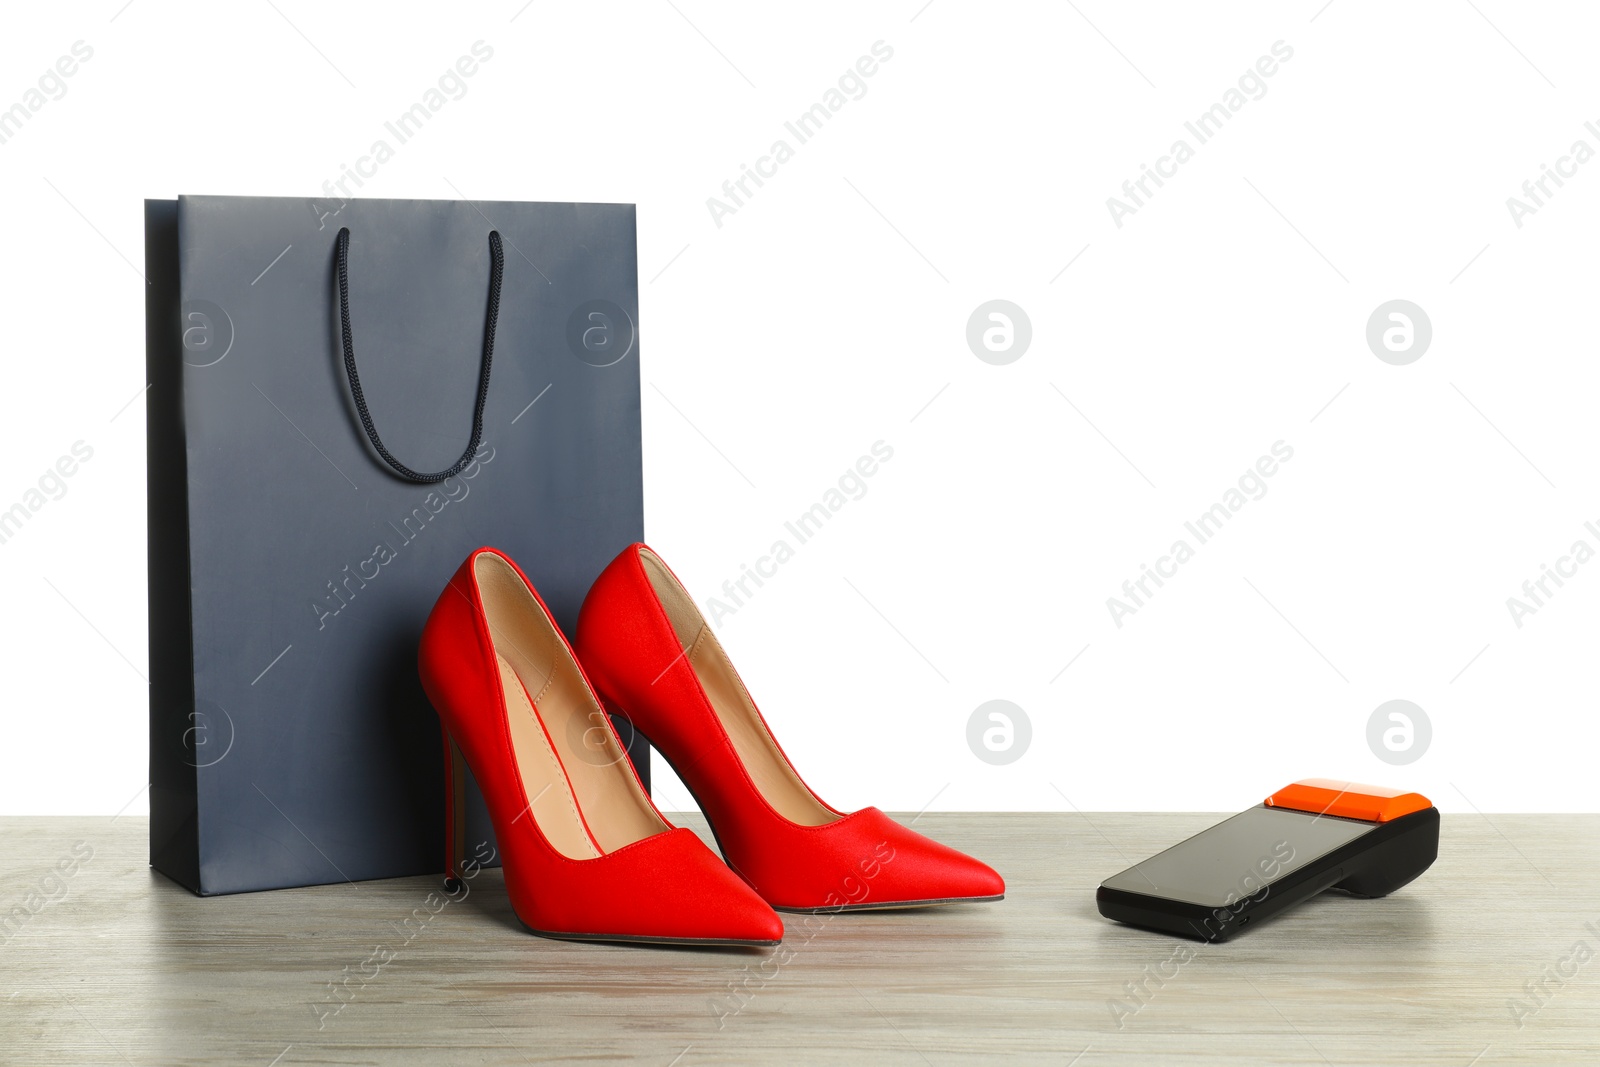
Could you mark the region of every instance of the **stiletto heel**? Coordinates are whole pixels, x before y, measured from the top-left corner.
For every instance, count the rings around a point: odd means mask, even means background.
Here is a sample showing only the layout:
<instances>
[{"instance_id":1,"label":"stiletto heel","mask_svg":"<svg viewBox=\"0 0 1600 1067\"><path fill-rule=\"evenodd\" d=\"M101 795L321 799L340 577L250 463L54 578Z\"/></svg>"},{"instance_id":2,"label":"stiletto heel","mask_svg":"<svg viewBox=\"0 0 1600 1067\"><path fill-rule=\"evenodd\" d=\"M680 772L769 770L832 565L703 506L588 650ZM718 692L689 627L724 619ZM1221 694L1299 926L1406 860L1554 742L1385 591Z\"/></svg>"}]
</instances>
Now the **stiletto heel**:
<instances>
[{"instance_id":1,"label":"stiletto heel","mask_svg":"<svg viewBox=\"0 0 1600 1067\"><path fill-rule=\"evenodd\" d=\"M445 800L445 887L453 893L459 888L466 858L466 807L465 792L467 772L465 762L459 748L446 730L441 727L443 745Z\"/></svg>"},{"instance_id":2,"label":"stiletto heel","mask_svg":"<svg viewBox=\"0 0 1600 1067\"><path fill-rule=\"evenodd\" d=\"M706 816L727 863L774 908L802 911L870 910L1003 899L1004 881L991 867L900 825L873 806L848 814L829 807L806 786L778 744L695 602L661 559L644 544L626 548L595 581L580 611L576 643L583 666L610 712L624 714L677 773Z\"/></svg>"},{"instance_id":3,"label":"stiletto heel","mask_svg":"<svg viewBox=\"0 0 1600 1067\"><path fill-rule=\"evenodd\" d=\"M459 880L466 860L464 787L469 767L489 809L511 906L522 923L536 934L565 939L686 944L767 946L779 942L783 923L768 905L709 851L692 831L667 824L645 792L569 645L525 575L506 556L485 547L467 558L444 591L427 620L419 650L419 674L443 724L447 783L447 877Z\"/></svg>"}]
</instances>

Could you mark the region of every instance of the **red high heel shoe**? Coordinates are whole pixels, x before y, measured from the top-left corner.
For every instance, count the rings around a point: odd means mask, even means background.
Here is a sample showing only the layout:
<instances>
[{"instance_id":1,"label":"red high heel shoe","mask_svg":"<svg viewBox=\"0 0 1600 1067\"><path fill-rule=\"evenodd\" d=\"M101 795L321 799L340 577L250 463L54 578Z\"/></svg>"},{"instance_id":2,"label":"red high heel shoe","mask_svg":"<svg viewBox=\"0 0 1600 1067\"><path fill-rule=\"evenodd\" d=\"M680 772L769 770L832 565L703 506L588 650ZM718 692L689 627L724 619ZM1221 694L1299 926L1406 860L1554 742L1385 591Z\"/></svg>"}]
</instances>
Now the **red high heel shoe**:
<instances>
[{"instance_id":1,"label":"red high heel shoe","mask_svg":"<svg viewBox=\"0 0 1600 1067\"><path fill-rule=\"evenodd\" d=\"M447 876L460 878L466 845L457 819L463 816L461 758L470 767L487 803L514 912L533 933L564 939L723 945L775 945L784 931L779 917L689 830L667 824L645 793L568 644L528 579L513 562L492 548L480 548L462 564L437 602L425 626L419 652L420 677L446 731ZM582 746L598 739L592 753Z\"/></svg>"},{"instance_id":2,"label":"red high heel shoe","mask_svg":"<svg viewBox=\"0 0 1600 1067\"><path fill-rule=\"evenodd\" d=\"M775 908L800 911L860 910L999 900L1005 892L1002 878L985 864L903 827L873 806L847 815L827 806L805 785L775 741L717 639L680 582L650 548L638 543L624 550L596 580L580 611L576 642L580 658L611 713L625 716L676 770L706 814L727 863Z\"/></svg>"}]
</instances>

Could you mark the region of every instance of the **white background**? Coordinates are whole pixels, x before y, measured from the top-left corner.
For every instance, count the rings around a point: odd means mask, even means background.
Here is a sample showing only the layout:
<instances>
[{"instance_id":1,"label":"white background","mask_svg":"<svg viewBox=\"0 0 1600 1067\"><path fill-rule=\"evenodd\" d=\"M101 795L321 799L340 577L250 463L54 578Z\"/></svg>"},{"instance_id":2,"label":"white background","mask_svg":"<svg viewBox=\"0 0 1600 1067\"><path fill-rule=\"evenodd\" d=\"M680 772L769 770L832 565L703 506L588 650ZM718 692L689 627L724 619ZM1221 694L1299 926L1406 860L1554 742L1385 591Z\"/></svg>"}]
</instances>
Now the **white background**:
<instances>
[{"instance_id":1,"label":"white background","mask_svg":"<svg viewBox=\"0 0 1600 1067\"><path fill-rule=\"evenodd\" d=\"M0 39L0 108L14 103L80 39L94 55L0 152L5 215L0 508L11 506L79 439L95 454L0 552L5 685L0 814L143 812L145 806L144 411L141 199L189 193L317 196L479 39L494 57L360 192L369 196L637 202L648 537L702 600L739 573L879 439L895 456L720 632L801 774L834 806L903 809L1239 809L1298 776L1337 776L1421 789L1448 811L1595 811L1597 563L1582 569L1518 629L1505 603L1599 519L1593 326L1600 161L1582 168L1519 229L1505 203L1600 119L1594 16L1576 5L1311 3L1215 5L872 4L560 3L345 7L291 0L212 4L106 0L12 8ZM1145 607L1116 627L1105 604L1280 439L1295 456ZM716 225L705 204L816 101L879 40L894 57L737 212ZM1435 335L1422 359L1391 367L1366 347L1368 315L1396 297L1424 307ZM982 763L967 746L967 718L990 699L1015 701L1032 721L1031 747L1008 767ZM1368 716L1396 697L1426 709L1434 739L1420 760L1392 768L1367 748ZM1032 346L1006 367L979 361L964 338L969 314L995 297L1027 310ZM1183 131L1281 39L1294 55L1206 145ZM1197 153L1120 229L1105 202L1183 136ZM682 787L663 774L662 806L687 806Z\"/></svg>"}]
</instances>

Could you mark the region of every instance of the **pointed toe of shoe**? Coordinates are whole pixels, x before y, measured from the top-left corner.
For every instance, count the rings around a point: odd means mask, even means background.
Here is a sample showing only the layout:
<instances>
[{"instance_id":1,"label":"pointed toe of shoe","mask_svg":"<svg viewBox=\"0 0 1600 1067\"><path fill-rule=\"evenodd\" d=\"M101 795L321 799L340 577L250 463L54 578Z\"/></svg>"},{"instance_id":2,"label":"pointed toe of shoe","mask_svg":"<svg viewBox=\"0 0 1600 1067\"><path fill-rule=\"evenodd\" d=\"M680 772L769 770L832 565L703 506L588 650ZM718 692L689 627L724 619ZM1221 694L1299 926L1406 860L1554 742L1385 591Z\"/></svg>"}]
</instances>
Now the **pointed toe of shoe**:
<instances>
[{"instance_id":1,"label":"pointed toe of shoe","mask_svg":"<svg viewBox=\"0 0 1600 1067\"><path fill-rule=\"evenodd\" d=\"M730 908L724 919L730 941L766 946L780 943L784 935L784 925L780 916L741 881L740 885L747 895L745 900Z\"/></svg>"},{"instance_id":2,"label":"pointed toe of shoe","mask_svg":"<svg viewBox=\"0 0 1600 1067\"><path fill-rule=\"evenodd\" d=\"M963 853L955 852L960 861L952 864L947 876L949 892L948 896L955 899L998 899L1004 896L1005 884L1001 875L991 867L979 860Z\"/></svg>"},{"instance_id":3,"label":"pointed toe of shoe","mask_svg":"<svg viewBox=\"0 0 1600 1067\"><path fill-rule=\"evenodd\" d=\"M657 883L667 924L674 936L688 943L764 946L778 945L784 935L784 924L773 908L687 829L674 831L685 836L676 868L677 877Z\"/></svg>"},{"instance_id":4,"label":"pointed toe of shoe","mask_svg":"<svg viewBox=\"0 0 1600 1067\"><path fill-rule=\"evenodd\" d=\"M861 907L922 906L940 904L999 900L1005 894L1005 882L998 872L978 859L918 833L894 821L876 808L870 808L856 814L890 849Z\"/></svg>"},{"instance_id":5,"label":"pointed toe of shoe","mask_svg":"<svg viewBox=\"0 0 1600 1067\"><path fill-rule=\"evenodd\" d=\"M902 903L908 906L1000 900L1005 894L1005 881L995 870L977 859L925 838L922 843L905 848L898 856L907 861L899 873L904 876L889 879L882 888L880 906Z\"/></svg>"},{"instance_id":6,"label":"pointed toe of shoe","mask_svg":"<svg viewBox=\"0 0 1600 1067\"><path fill-rule=\"evenodd\" d=\"M797 912L873 910L998 900L1005 894L1004 879L989 865L903 826L871 806L819 827L795 828L782 848L730 857L774 908Z\"/></svg>"},{"instance_id":7,"label":"pointed toe of shoe","mask_svg":"<svg viewBox=\"0 0 1600 1067\"><path fill-rule=\"evenodd\" d=\"M559 937L670 944L748 946L762 947L776 944L783 938L783 923L772 908L686 828L677 828L642 840L586 864L593 864L593 893L573 902L571 910L537 932Z\"/></svg>"}]
</instances>

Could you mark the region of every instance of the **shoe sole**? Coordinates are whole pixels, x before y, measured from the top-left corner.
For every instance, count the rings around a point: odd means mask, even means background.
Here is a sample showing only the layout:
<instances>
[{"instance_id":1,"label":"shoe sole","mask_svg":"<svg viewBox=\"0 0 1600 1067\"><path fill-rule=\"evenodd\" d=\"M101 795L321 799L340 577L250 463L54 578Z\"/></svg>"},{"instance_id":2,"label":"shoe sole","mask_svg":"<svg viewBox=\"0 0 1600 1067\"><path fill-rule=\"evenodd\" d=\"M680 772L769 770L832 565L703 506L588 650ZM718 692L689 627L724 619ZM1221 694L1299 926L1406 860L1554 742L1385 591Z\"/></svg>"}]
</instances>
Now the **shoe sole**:
<instances>
[{"instance_id":1,"label":"shoe sole","mask_svg":"<svg viewBox=\"0 0 1600 1067\"><path fill-rule=\"evenodd\" d=\"M829 914L843 912L863 912L897 910L907 910L965 904L988 903L1005 900L1004 894L990 896L970 897L957 897L889 902L871 902L833 906L811 907L796 907L780 905L770 905L775 911L796 914Z\"/></svg>"},{"instance_id":2,"label":"shoe sole","mask_svg":"<svg viewBox=\"0 0 1600 1067\"><path fill-rule=\"evenodd\" d=\"M758 940L715 938L702 938L641 935L558 932L536 929L519 918L518 922L529 933L544 938L565 941L703 947L737 947L768 948L780 945L781 940Z\"/></svg>"},{"instance_id":3,"label":"shoe sole","mask_svg":"<svg viewBox=\"0 0 1600 1067\"><path fill-rule=\"evenodd\" d=\"M871 902L856 904L810 907L781 906L769 903L774 911L793 914L829 914L843 912L861 912L914 909L972 903L986 903L1003 901L1004 894L990 896L972 897L958 897L890 902ZM669 766L700 809L714 838L719 852L726 863L726 850L722 845L714 823L705 812L705 807L676 766L632 720L622 715L633 734L645 742L653 753ZM739 874L730 862L729 867Z\"/></svg>"}]
</instances>

